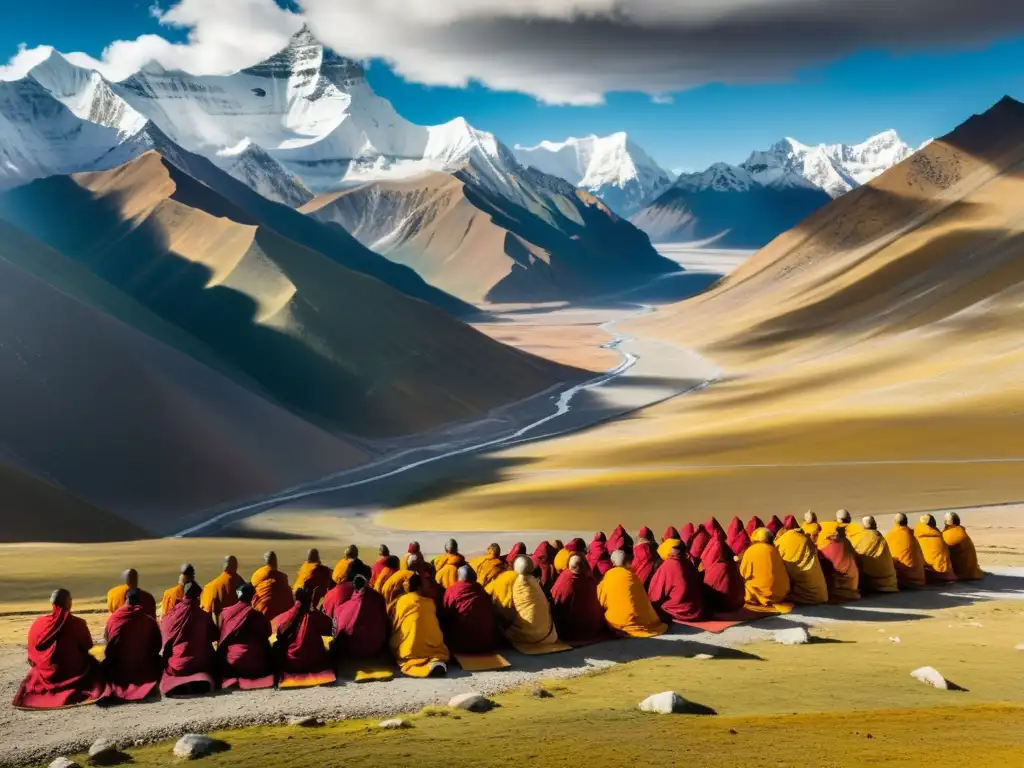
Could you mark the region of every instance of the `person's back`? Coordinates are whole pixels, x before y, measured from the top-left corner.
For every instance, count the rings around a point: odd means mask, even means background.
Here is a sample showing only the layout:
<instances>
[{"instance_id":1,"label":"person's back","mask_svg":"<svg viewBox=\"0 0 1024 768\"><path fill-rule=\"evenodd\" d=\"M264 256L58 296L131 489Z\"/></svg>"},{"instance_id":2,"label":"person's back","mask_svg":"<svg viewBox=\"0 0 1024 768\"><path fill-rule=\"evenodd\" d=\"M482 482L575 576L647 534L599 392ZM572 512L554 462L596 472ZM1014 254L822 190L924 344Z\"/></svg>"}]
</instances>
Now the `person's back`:
<instances>
[{"instance_id":1,"label":"person's back","mask_svg":"<svg viewBox=\"0 0 1024 768\"><path fill-rule=\"evenodd\" d=\"M251 585L246 583L236 589L236 603L222 610L217 654L218 664L223 687L228 688L236 686L242 690L246 690L273 687L275 680L269 640L273 632L270 620L250 606L255 593Z\"/></svg>"},{"instance_id":2,"label":"person's back","mask_svg":"<svg viewBox=\"0 0 1024 768\"><path fill-rule=\"evenodd\" d=\"M657 547L654 541L653 534L645 525L639 530L637 539L633 548L633 562L632 571L643 584L645 589L649 586L654 575L663 560L657 555Z\"/></svg>"},{"instance_id":3,"label":"person's back","mask_svg":"<svg viewBox=\"0 0 1024 768\"><path fill-rule=\"evenodd\" d=\"M855 550L846 537L846 527L840 526L826 539L822 541L819 550L819 556L829 595L829 601L833 603L860 600L859 581L859 571Z\"/></svg>"},{"instance_id":4,"label":"person's back","mask_svg":"<svg viewBox=\"0 0 1024 768\"><path fill-rule=\"evenodd\" d=\"M900 589L914 589L924 587L926 583L924 559L924 555L912 529L909 528L906 516L902 513L895 515L894 528L885 536L897 573L898 585Z\"/></svg>"},{"instance_id":5,"label":"person's back","mask_svg":"<svg viewBox=\"0 0 1024 768\"><path fill-rule=\"evenodd\" d=\"M265 565L254 573L250 583L254 586L255 592L252 607L266 616L271 620L290 609L294 601L294 596L288 581L288 576L278 569L277 554L271 551L264 555Z\"/></svg>"},{"instance_id":6,"label":"person's back","mask_svg":"<svg viewBox=\"0 0 1024 768\"><path fill-rule=\"evenodd\" d=\"M582 554L573 554L568 563L566 570L560 574L552 589L552 616L559 638L565 642L581 644L596 642L610 637L609 628L604 618L604 611L597 597L597 583L593 577L593 573Z\"/></svg>"},{"instance_id":7,"label":"person's back","mask_svg":"<svg viewBox=\"0 0 1024 768\"><path fill-rule=\"evenodd\" d=\"M108 613L112 614L126 604L128 592L133 589L139 592L139 604L143 611L155 619L156 615L156 603L154 595L138 587L138 572L132 568L123 572L122 577L123 583L109 590L106 596L107 608Z\"/></svg>"},{"instance_id":8,"label":"person's back","mask_svg":"<svg viewBox=\"0 0 1024 768\"><path fill-rule=\"evenodd\" d=\"M715 537L704 549L701 556L701 565L704 587L704 602L709 611L715 614L729 614L741 609L744 605L745 593L744 580L741 575L738 563L728 542L720 537Z\"/></svg>"},{"instance_id":9,"label":"person's back","mask_svg":"<svg viewBox=\"0 0 1024 768\"><path fill-rule=\"evenodd\" d=\"M458 579L457 574L459 568L466 564L466 560L458 551L457 541L452 539L447 542L444 555L440 556L435 562L435 581L445 590L456 583Z\"/></svg>"},{"instance_id":10,"label":"person's back","mask_svg":"<svg viewBox=\"0 0 1024 768\"><path fill-rule=\"evenodd\" d=\"M627 566L626 553L620 549L611 554L612 568L606 573L598 586L597 593L598 599L605 612L605 619L612 630L623 636L637 638L651 637L665 633L668 628L659 618L643 586Z\"/></svg>"},{"instance_id":11,"label":"person's back","mask_svg":"<svg viewBox=\"0 0 1024 768\"><path fill-rule=\"evenodd\" d=\"M875 593L894 593L898 591L898 579L895 565L886 539L877 529L877 524L873 516L867 516L862 521L862 525L851 534L848 526L848 537L856 553L857 564L860 575L860 590L862 594Z\"/></svg>"},{"instance_id":12,"label":"person's back","mask_svg":"<svg viewBox=\"0 0 1024 768\"><path fill-rule=\"evenodd\" d=\"M388 622L387 607L383 597L377 592L370 588L364 576L358 574L352 583L353 593L351 598L339 606L332 615L334 634L332 651L337 658L366 658L376 656L387 646Z\"/></svg>"},{"instance_id":13,"label":"person's back","mask_svg":"<svg viewBox=\"0 0 1024 768\"><path fill-rule=\"evenodd\" d=\"M934 519L931 515L923 515L914 529L914 535L918 542L924 557L926 581L933 583L946 583L955 581L956 577L949 549L945 542L942 534L938 529Z\"/></svg>"},{"instance_id":14,"label":"person's back","mask_svg":"<svg viewBox=\"0 0 1024 768\"><path fill-rule=\"evenodd\" d=\"M701 621L706 618L708 613L704 602L703 579L700 573L680 547L672 548L668 557L659 567L652 578L648 592L651 602L661 618L666 621L683 622Z\"/></svg>"},{"instance_id":15,"label":"person's back","mask_svg":"<svg viewBox=\"0 0 1024 768\"><path fill-rule=\"evenodd\" d=\"M790 591L790 580L783 559L773 543L774 536L764 527L755 530L751 537L751 545L744 553L740 566L740 573L745 583L745 604L749 609L775 611L789 609L793 607L786 602Z\"/></svg>"},{"instance_id":16,"label":"person's back","mask_svg":"<svg viewBox=\"0 0 1024 768\"><path fill-rule=\"evenodd\" d=\"M957 513L946 513L942 536L947 546L949 551L954 573L958 580L978 580L984 578L984 573L980 567L975 545L963 526Z\"/></svg>"},{"instance_id":17,"label":"person's back","mask_svg":"<svg viewBox=\"0 0 1024 768\"><path fill-rule=\"evenodd\" d=\"M305 561L297 573L293 587L293 593L297 593L299 589L307 589L311 594L314 607L320 604L329 590L333 588L336 581L333 577L332 570L323 564L320 559L319 551L315 548L309 550Z\"/></svg>"},{"instance_id":18,"label":"person's back","mask_svg":"<svg viewBox=\"0 0 1024 768\"><path fill-rule=\"evenodd\" d=\"M413 677L439 676L446 674L450 653L445 644L434 601L419 592L424 578L415 573L407 584L407 591L390 605L388 612L391 627L390 648L403 674Z\"/></svg>"},{"instance_id":19,"label":"person's back","mask_svg":"<svg viewBox=\"0 0 1024 768\"><path fill-rule=\"evenodd\" d=\"M453 653L480 654L492 652L497 646L497 632L490 597L476 581L474 572L467 566L462 566L457 573L457 581L445 591L440 612L441 625L446 644Z\"/></svg>"},{"instance_id":20,"label":"person's back","mask_svg":"<svg viewBox=\"0 0 1024 768\"><path fill-rule=\"evenodd\" d=\"M202 693L211 691L215 684L216 661L213 645L218 639L218 631L210 615L202 609L199 601L201 590L195 582L187 582L183 587L183 597L161 621L162 643L162 656L165 666L160 688L164 696L179 693Z\"/></svg>"},{"instance_id":21,"label":"person's back","mask_svg":"<svg viewBox=\"0 0 1024 768\"><path fill-rule=\"evenodd\" d=\"M333 636L333 624L322 612L311 606L313 594L303 587L295 596L294 606L271 622L276 634L275 654L281 674L281 685L319 685L334 682L335 678L331 656L324 643L324 638Z\"/></svg>"},{"instance_id":22,"label":"person's back","mask_svg":"<svg viewBox=\"0 0 1024 768\"><path fill-rule=\"evenodd\" d=\"M102 698L124 701L140 701L155 693L161 677L163 666L161 655L162 636L158 624L142 604L141 590L131 589L126 597L126 603L109 617L104 632L106 643L102 667L105 689Z\"/></svg>"},{"instance_id":23,"label":"person's back","mask_svg":"<svg viewBox=\"0 0 1024 768\"><path fill-rule=\"evenodd\" d=\"M202 608L219 620L223 610L237 603L237 590L244 582L243 578L238 574L238 560L233 556L229 555L224 560L223 570L217 577L206 584L203 588L200 599Z\"/></svg>"},{"instance_id":24,"label":"person's back","mask_svg":"<svg viewBox=\"0 0 1024 768\"><path fill-rule=\"evenodd\" d=\"M789 600L798 604L811 605L827 603L829 598L827 585L816 547L801 528L783 530L776 537L774 542L784 563L790 582Z\"/></svg>"}]
</instances>

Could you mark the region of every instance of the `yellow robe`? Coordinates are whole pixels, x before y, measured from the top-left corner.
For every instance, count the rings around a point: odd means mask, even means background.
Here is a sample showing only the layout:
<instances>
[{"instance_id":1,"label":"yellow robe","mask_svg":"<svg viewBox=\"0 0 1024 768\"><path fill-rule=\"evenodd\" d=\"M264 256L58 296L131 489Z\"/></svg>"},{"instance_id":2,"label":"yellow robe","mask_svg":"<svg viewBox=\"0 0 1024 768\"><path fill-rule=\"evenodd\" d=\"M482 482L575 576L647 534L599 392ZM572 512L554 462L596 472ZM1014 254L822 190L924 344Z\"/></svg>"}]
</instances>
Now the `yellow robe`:
<instances>
[{"instance_id":1,"label":"yellow robe","mask_svg":"<svg viewBox=\"0 0 1024 768\"><path fill-rule=\"evenodd\" d=\"M184 599L184 594L183 587L179 584L165 591L163 594L161 602L161 617L167 616L173 607L179 602Z\"/></svg>"},{"instance_id":2,"label":"yellow robe","mask_svg":"<svg viewBox=\"0 0 1024 768\"><path fill-rule=\"evenodd\" d=\"M511 585L511 607L512 623L502 629L510 642L517 645L542 646L558 644L559 642L548 599L536 578L532 575L526 576L519 575L512 571L513 579ZM507 599L507 595L502 595L502 600ZM502 585L502 590L506 589L506 585Z\"/></svg>"},{"instance_id":3,"label":"yellow robe","mask_svg":"<svg viewBox=\"0 0 1024 768\"><path fill-rule=\"evenodd\" d=\"M861 528L859 532L851 536L850 541L856 553L860 579L860 586L862 592L891 593L898 592L898 579L895 565L885 538L879 531Z\"/></svg>"},{"instance_id":4,"label":"yellow robe","mask_svg":"<svg viewBox=\"0 0 1024 768\"><path fill-rule=\"evenodd\" d=\"M744 553L740 565L740 572L745 581L745 602L747 607L757 610L771 609L785 611L791 610L792 605L786 602L790 591L790 581L786 566L779 552L773 545L768 543L765 529L760 529L751 536L752 544Z\"/></svg>"},{"instance_id":5,"label":"yellow robe","mask_svg":"<svg viewBox=\"0 0 1024 768\"><path fill-rule=\"evenodd\" d=\"M828 537L832 535L841 527L846 526L836 521L826 521L823 523L819 523L819 531L817 536L814 541L816 546L820 548L828 544Z\"/></svg>"},{"instance_id":6,"label":"yellow robe","mask_svg":"<svg viewBox=\"0 0 1024 768\"><path fill-rule=\"evenodd\" d=\"M942 537L948 547L954 571L958 580L976 580L984 578L984 573L979 565L976 550L972 540L962 525L952 526L946 525L942 532Z\"/></svg>"},{"instance_id":7,"label":"yellow robe","mask_svg":"<svg viewBox=\"0 0 1024 768\"><path fill-rule=\"evenodd\" d=\"M433 600L418 594L407 593L399 597L389 608L391 631L389 646L403 674L414 677L427 677L435 663L448 663L450 654L444 642L442 631L437 616L436 606Z\"/></svg>"},{"instance_id":8,"label":"yellow robe","mask_svg":"<svg viewBox=\"0 0 1024 768\"><path fill-rule=\"evenodd\" d=\"M564 547L556 553L553 563L554 568L557 573L560 573L568 568L569 561L573 553Z\"/></svg>"},{"instance_id":9,"label":"yellow robe","mask_svg":"<svg viewBox=\"0 0 1024 768\"><path fill-rule=\"evenodd\" d=\"M500 573L484 588L491 598L494 609L500 623L503 627L512 623L515 618L513 591L517 577L517 573L510 569Z\"/></svg>"},{"instance_id":10,"label":"yellow robe","mask_svg":"<svg viewBox=\"0 0 1024 768\"><path fill-rule=\"evenodd\" d=\"M344 578L348 569L348 565L353 561L349 558L344 558L338 561L332 573L332 579L336 584Z\"/></svg>"},{"instance_id":11,"label":"yellow robe","mask_svg":"<svg viewBox=\"0 0 1024 768\"><path fill-rule=\"evenodd\" d=\"M379 590L385 601L386 605L390 606L406 593L406 585L415 572L403 569L394 573L387 579Z\"/></svg>"},{"instance_id":12,"label":"yellow robe","mask_svg":"<svg viewBox=\"0 0 1024 768\"><path fill-rule=\"evenodd\" d=\"M506 570L507 565L504 559L500 557L495 557L489 553L481 557L475 559L470 563L476 573L478 583L485 587Z\"/></svg>"},{"instance_id":13,"label":"yellow robe","mask_svg":"<svg viewBox=\"0 0 1024 768\"><path fill-rule=\"evenodd\" d=\"M810 539L812 543L816 543L821 530L821 524L815 521L810 523L806 522L802 523L801 527L804 532Z\"/></svg>"},{"instance_id":14,"label":"yellow robe","mask_svg":"<svg viewBox=\"0 0 1024 768\"><path fill-rule=\"evenodd\" d=\"M435 560L435 581L445 589L449 588L458 581L457 573L460 566L466 562L462 556L457 554L445 554Z\"/></svg>"},{"instance_id":15,"label":"yellow robe","mask_svg":"<svg viewBox=\"0 0 1024 768\"><path fill-rule=\"evenodd\" d=\"M774 542L782 558L790 581L789 598L792 602L808 605L826 604L829 598L827 586L815 545L801 529L780 531Z\"/></svg>"},{"instance_id":16,"label":"yellow robe","mask_svg":"<svg viewBox=\"0 0 1024 768\"><path fill-rule=\"evenodd\" d=\"M110 589L107 593L107 609L109 613L113 613L125 604L126 600L126 596L129 589L128 585L122 584Z\"/></svg>"},{"instance_id":17,"label":"yellow robe","mask_svg":"<svg viewBox=\"0 0 1024 768\"><path fill-rule=\"evenodd\" d=\"M242 577L237 574L231 574L223 571L220 575L205 585L200 598L200 606L207 612L219 617L222 610L237 603L236 589L243 583Z\"/></svg>"},{"instance_id":18,"label":"yellow robe","mask_svg":"<svg viewBox=\"0 0 1024 768\"><path fill-rule=\"evenodd\" d=\"M897 573L898 587L903 588L919 588L925 586L924 557L920 545L909 526L896 526L885 536Z\"/></svg>"},{"instance_id":19,"label":"yellow robe","mask_svg":"<svg viewBox=\"0 0 1024 768\"><path fill-rule=\"evenodd\" d=\"M926 567L937 573L948 577L952 580L955 576L949 549L945 542L941 532L936 528L924 523L920 523L914 527L914 535L920 545L923 554Z\"/></svg>"},{"instance_id":20,"label":"yellow robe","mask_svg":"<svg viewBox=\"0 0 1024 768\"><path fill-rule=\"evenodd\" d=\"M678 539L665 539L659 546L657 551L660 559L663 561L667 560L673 549L678 546L681 546L681 541Z\"/></svg>"},{"instance_id":21,"label":"yellow robe","mask_svg":"<svg viewBox=\"0 0 1024 768\"><path fill-rule=\"evenodd\" d=\"M614 567L606 573L597 588L598 600L605 613L605 620L612 629L621 635L634 638L645 638L664 634L668 629L667 625L661 622L642 583L628 568Z\"/></svg>"}]
</instances>

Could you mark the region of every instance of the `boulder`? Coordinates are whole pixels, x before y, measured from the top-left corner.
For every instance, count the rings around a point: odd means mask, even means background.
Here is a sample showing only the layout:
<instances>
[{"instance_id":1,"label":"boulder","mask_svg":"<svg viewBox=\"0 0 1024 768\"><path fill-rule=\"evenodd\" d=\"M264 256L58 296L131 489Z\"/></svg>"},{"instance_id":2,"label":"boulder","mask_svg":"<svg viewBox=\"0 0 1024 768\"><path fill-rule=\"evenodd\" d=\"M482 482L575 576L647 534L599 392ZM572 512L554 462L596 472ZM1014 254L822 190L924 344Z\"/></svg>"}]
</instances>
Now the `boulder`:
<instances>
[{"instance_id":1,"label":"boulder","mask_svg":"<svg viewBox=\"0 0 1024 768\"><path fill-rule=\"evenodd\" d=\"M773 638L776 643L787 645L795 645L808 644L811 639L809 632L805 627L793 627L787 629L779 630L773 633Z\"/></svg>"},{"instance_id":2,"label":"boulder","mask_svg":"<svg viewBox=\"0 0 1024 768\"><path fill-rule=\"evenodd\" d=\"M79 764L66 757L58 757L49 764L49 768L80 768Z\"/></svg>"},{"instance_id":3,"label":"boulder","mask_svg":"<svg viewBox=\"0 0 1024 768\"><path fill-rule=\"evenodd\" d=\"M186 734L180 738L173 748L173 753L176 757L186 759L196 759L227 750L229 746L224 742L205 735L197 734Z\"/></svg>"},{"instance_id":4,"label":"boulder","mask_svg":"<svg viewBox=\"0 0 1024 768\"><path fill-rule=\"evenodd\" d=\"M916 669L910 673L913 678L921 682L941 690L950 690L954 687L946 678L933 667L926 666Z\"/></svg>"},{"instance_id":5,"label":"boulder","mask_svg":"<svg viewBox=\"0 0 1024 768\"><path fill-rule=\"evenodd\" d=\"M117 744L109 739L105 738L99 738L90 747L88 751L89 761L90 765L102 766L115 765L130 760L129 756L119 750Z\"/></svg>"},{"instance_id":6,"label":"boulder","mask_svg":"<svg viewBox=\"0 0 1024 768\"><path fill-rule=\"evenodd\" d=\"M687 700L674 691L668 691L650 696L637 706L641 711L660 714L685 714L712 715L717 713L713 709Z\"/></svg>"},{"instance_id":7,"label":"boulder","mask_svg":"<svg viewBox=\"0 0 1024 768\"><path fill-rule=\"evenodd\" d=\"M287 719L287 725L299 727L315 727L321 725L321 721L315 716L309 715L307 716L292 716Z\"/></svg>"},{"instance_id":8,"label":"boulder","mask_svg":"<svg viewBox=\"0 0 1024 768\"><path fill-rule=\"evenodd\" d=\"M480 693L470 692L453 697L448 703L448 707L458 708L472 712L481 713L489 711L492 707L493 703Z\"/></svg>"},{"instance_id":9,"label":"boulder","mask_svg":"<svg viewBox=\"0 0 1024 768\"><path fill-rule=\"evenodd\" d=\"M380 722L379 727L384 729L391 730L404 729L412 726L407 720L400 718L393 718Z\"/></svg>"}]
</instances>

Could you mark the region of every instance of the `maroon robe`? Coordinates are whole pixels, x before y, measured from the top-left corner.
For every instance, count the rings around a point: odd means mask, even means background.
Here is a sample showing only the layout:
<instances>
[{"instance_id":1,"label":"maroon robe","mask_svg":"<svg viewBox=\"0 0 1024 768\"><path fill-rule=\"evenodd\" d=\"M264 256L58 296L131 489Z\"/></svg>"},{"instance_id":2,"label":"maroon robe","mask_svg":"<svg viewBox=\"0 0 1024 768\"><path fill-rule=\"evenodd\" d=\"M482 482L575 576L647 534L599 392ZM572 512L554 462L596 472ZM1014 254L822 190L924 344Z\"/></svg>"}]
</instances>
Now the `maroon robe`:
<instances>
[{"instance_id":1,"label":"maroon robe","mask_svg":"<svg viewBox=\"0 0 1024 768\"><path fill-rule=\"evenodd\" d=\"M553 564L555 553L554 549L548 541L542 541L538 546L531 558L535 568L535 575L545 593L549 592L554 582L556 576Z\"/></svg>"},{"instance_id":2,"label":"maroon robe","mask_svg":"<svg viewBox=\"0 0 1024 768\"><path fill-rule=\"evenodd\" d=\"M716 517L712 516L702 524L703 529L711 536L719 535L726 538L726 532L719 522Z\"/></svg>"},{"instance_id":3,"label":"maroon robe","mask_svg":"<svg viewBox=\"0 0 1024 768\"><path fill-rule=\"evenodd\" d=\"M592 573L582 568L579 574L567 569L560 573L552 589L552 615L557 631L559 639L567 643L586 644L600 641L611 638L611 634L604 617L604 613L597 596L597 583Z\"/></svg>"},{"instance_id":4,"label":"maroon robe","mask_svg":"<svg viewBox=\"0 0 1024 768\"><path fill-rule=\"evenodd\" d=\"M93 644L86 621L55 605L51 613L37 618L31 626L28 634L27 655L30 669L12 701L15 707L30 709L53 709L80 704L96 699L103 693L99 663L88 653Z\"/></svg>"},{"instance_id":5,"label":"maroon robe","mask_svg":"<svg viewBox=\"0 0 1024 768\"><path fill-rule=\"evenodd\" d=\"M729 526L727 534L727 542L730 549L736 557L742 557L743 554L750 545L750 539L748 534L744 528L743 523L740 518L734 517Z\"/></svg>"},{"instance_id":6,"label":"maroon robe","mask_svg":"<svg viewBox=\"0 0 1024 768\"><path fill-rule=\"evenodd\" d=\"M339 606L333 614L334 638L332 649L337 657L363 658L376 656L386 650L388 635L388 621L387 608L383 597L377 592L366 588L363 592L354 594L350 599Z\"/></svg>"},{"instance_id":7,"label":"maroon robe","mask_svg":"<svg viewBox=\"0 0 1024 768\"><path fill-rule=\"evenodd\" d=\"M783 522L779 519L777 515L773 515L769 522L767 523L765 527L774 534L776 534L783 529Z\"/></svg>"},{"instance_id":8,"label":"maroon robe","mask_svg":"<svg viewBox=\"0 0 1024 768\"><path fill-rule=\"evenodd\" d=\"M210 690L214 689L216 661L213 645L220 636L211 616L201 608L198 598L185 597L174 606L168 614L162 617L161 625L162 637L162 656L165 666L160 685L161 694L172 695L176 690L196 684L207 684Z\"/></svg>"},{"instance_id":9,"label":"maroon robe","mask_svg":"<svg viewBox=\"0 0 1024 768\"><path fill-rule=\"evenodd\" d=\"M439 613L439 617L446 645L453 653L474 654L483 654L492 652L498 647L499 637L490 595L477 582L459 581L446 590Z\"/></svg>"},{"instance_id":10,"label":"maroon robe","mask_svg":"<svg viewBox=\"0 0 1024 768\"><path fill-rule=\"evenodd\" d=\"M156 691L162 675L163 663L160 655L162 643L160 628L155 619L148 614L146 606L125 604L109 616L104 633L107 641L102 668L106 685L103 698L131 702L144 700Z\"/></svg>"},{"instance_id":11,"label":"maroon robe","mask_svg":"<svg viewBox=\"0 0 1024 768\"><path fill-rule=\"evenodd\" d=\"M661 540L663 541L671 539L681 540L680 533L674 526L669 526L666 530L664 535Z\"/></svg>"},{"instance_id":12,"label":"maroon robe","mask_svg":"<svg viewBox=\"0 0 1024 768\"><path fill-rule=\"evenodd\" d=\"M690 543L688 551L691 562L696 565L700 562L703 551L712 538L708 531L702 526L695 530L693 537Z\"/></svg>"},{"instance_id":13,"label":"maroon robe","mask_svg":"<svg viewBox=\"0 0 1024 768\"><path fill-rule=\"evenodd\" d=\"M333 627L330 619L319 610L308 608L297 600L292 608L276 618L272 623L277 635L274 653L280 669L282 686L295 685L316 685L334 682L335 676L331 654L325 647L323 638L333 636Z\"/></svg>"},{"instance_id":14,"label":"maroon robe","mask_svg":"<svg viewBox=\"0 0 1024 768\"><path fill-rule=\"evenodd\" d=\"M825 577L830 603L840 602L852 598L836 596L835 583L838 574L850 580L855 573L859 583L859 569L856 559L856 552L850 542L845 537L837 540L833 539L827 540L826 544L818 550L818 556Z\"/></svg>"},{"instance_id":15,"label":"maroon robe","mask_svg":"<svg viewBox=\"0 0 1024 768\"><path fill-rule=\"evenodd\" d=\"M260 689L273 687L275 679L269 639L273 632L270 620L262 613L255 610L247 603L240 602L222 610L220 633L217 653L223 688L237 687L242 690Z\"/></svg>"},{"instance_id":16,"label":"maroon robe","mask_svg":"<svg viewBox=\"0 0 1024 768\"><path fill-rule=\"evenodd\" d=\"M764 522L757 516L753 516L747 523L745 530L749 537L755 530L766 527Z\"/></svg>"},{"instance_id":17,"label":"maroon robe","mask_svg":"<svg viewBox=\"0 0 1024 768\"><path fill-rule=\"evenodd\" d=\"M705 607L703 591L703 579L695 565L678 550L674 550L658 569L651 582L649 593L652 603L661 616L675 622L701 621L709 617Z\"/></svg>"},{"instance_id":18,"label":"maroon robe","mask_svg":"<svg viewBox=\"0 0 1024 768\"><path fill-rule=\"evenodd\" d=\"M622 550L630 553L633 546L633 540L621 524L616 527L608 538L606 545L607 550L611 553L617 550Z\"/></svg>"},{"instance_id":19,"label":"maroon robe","mask_svg":"<svg viewBox=\"0 0 1024 768\"><path fill-rule=\"evenodd\" d=\"M352 598L355 592L354 583L350 580L343 580L334 586L327 594L324 598L321 610L324 614L333 619L338 608Z\"/></svg>"},{"instance_id":20,"label":"maroon robe","mask_svg":"<svg viewBox=\"0 0 1024 768\"><path fill-rule=\"evenodd\" d=\"M605 536L602 532L598 532L590 544L586 558L588 563L593 570L595 578L599 581L612 566L610 555L606 547Z\"/></svg>"},{"instance_id":21,"label":"maroon robe","mask_svg":"<svg viewBox=\"0 0 1024 768\"><path fill-rule=\"evenodd\" d=\"M526 545L522 542L517 542L507 554L505 558L506 562L511 567L517 557L526 553Z\"/></svg>"},{"instance_id":22,"label":"maroon robe","mask_svg":"<svg viewBox=\"0 0 1024 768\"><path fill-rule=\"evenodd\" d=\"M373 565L370 572L369 581L371 585L375 582L377 577L386 566L390 556L385 557L380 557Z\"/></svg>"},{"instance_id":23,"label":"maroon robe","mask_svg":"<svg viewBox=\"0 0 1024 768\"><path fill-rule=\"evenodd\" d=\"M794 515L787 515L783 522L783 529L788 530L793 530L802 529L799 523Z\"/></svg>"},{"instance_id":24,"label":"maroon robe","mask_svg":"<svg viewBox=\"0 0 1024 768\"><path fill-rule=\"evenodd\" d=\"M683 549L688 551L696 530L694 526L691 522L687 522L683 527L679 529L679 538L683 545Z\"/></svg>"},{"instance_id":25,"label":"maroon robe","mask_svg":"<svg viewBox=\"0 0 1024 768\"><path fill-rule=\"evenodd\" d=\"M713 537L702 553L701 562L703 572L705 605L712 613L732 613L741 609L745 600L745 583L733 554L726 541L720 537Z\"/></svg>"},{"instance_id":26,"label":"maroon robe","mask_svg":"<svg viewBox=\"0 0 1024 768\"><path fill-rule=\"evenodd\" d=\"M634 574L644 584L645 590L661 562L657 548L651 541L644 539L636 543L633 550L632 570Z\"/></svg>"}]
</instances>

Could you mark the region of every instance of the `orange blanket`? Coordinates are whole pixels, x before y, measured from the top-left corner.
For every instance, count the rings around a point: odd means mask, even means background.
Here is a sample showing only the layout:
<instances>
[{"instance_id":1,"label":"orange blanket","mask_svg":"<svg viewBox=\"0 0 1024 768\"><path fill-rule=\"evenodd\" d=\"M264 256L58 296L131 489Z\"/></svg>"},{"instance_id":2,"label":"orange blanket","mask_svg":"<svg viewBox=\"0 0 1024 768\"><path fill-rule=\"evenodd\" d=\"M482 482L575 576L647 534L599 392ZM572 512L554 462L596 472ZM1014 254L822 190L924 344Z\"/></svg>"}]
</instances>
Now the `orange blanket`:
<instances>
[{"instance_id":1,"label":"orange blanket","mask_svg":"<svg viewBox=\"0 0 1024 768\"><path fill-rule=\"evenodd\" d=\"M949 550L954 572L958 580L976 580L984 578L984 573L979 565L976 550L973 542L962 525L946 525L942 532L942 536Z\"/></svg>"},{"instance_id":2,"label":"orange blanket","mask_svg":"<svg viewBox=\"0 0 1024 768\"><path fill-rule=\"evenodd\" d=\"M661 622L641 581L626 567L613 567L604 576L597 588L598 600L605 613L605 620L614 631L626 637L643 638L664 634L668 629L667 625Z\"/></svg>"}]
</instances>

